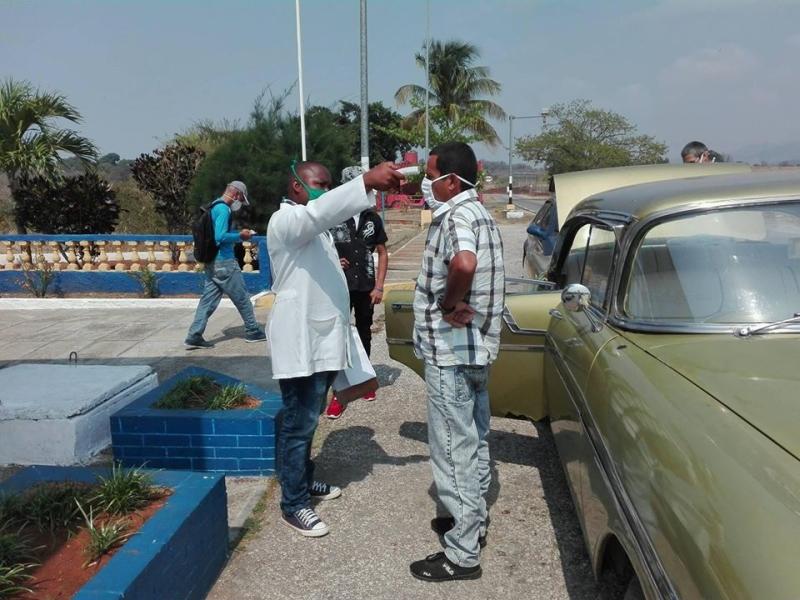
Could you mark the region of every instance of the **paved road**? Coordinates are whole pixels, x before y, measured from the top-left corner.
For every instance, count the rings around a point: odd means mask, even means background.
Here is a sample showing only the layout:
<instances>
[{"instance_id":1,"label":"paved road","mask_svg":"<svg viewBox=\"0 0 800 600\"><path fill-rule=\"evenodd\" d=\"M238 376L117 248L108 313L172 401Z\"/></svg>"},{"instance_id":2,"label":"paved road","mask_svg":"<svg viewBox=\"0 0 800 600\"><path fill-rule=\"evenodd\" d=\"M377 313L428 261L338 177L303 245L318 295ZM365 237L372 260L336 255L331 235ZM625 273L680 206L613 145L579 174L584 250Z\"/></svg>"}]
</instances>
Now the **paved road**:
<instances>
[{"instance_id":1,"label":"paved road","mask_svg":"<svg viewBox=\"0 0 800 600\"><path fill-rule=\"evenodd\" d=\"M514 195L514 204L519 207L523 208L528 211L532 213L532 215L538 212L539 208L543 205L544 201L540 199L536 199L528 197L523 197Z\"/></svg>"}]
</instances>

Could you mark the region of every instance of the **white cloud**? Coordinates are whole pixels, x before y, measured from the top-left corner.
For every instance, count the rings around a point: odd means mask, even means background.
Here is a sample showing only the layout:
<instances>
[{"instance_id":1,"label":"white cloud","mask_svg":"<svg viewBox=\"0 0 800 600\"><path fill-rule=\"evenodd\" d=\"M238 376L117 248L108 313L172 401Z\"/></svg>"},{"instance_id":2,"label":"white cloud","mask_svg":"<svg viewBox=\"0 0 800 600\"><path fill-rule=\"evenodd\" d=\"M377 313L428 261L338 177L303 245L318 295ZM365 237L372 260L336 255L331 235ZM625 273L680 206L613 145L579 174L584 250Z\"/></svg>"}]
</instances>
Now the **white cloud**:
<instances>
[{"instance_id":1,"label":"white cloud","mask_svg":"<svg viewBox=\"0 0 800 600\"><path fill-rule=\"evenodd\" d=\"M707 86L711 84L727 84L736 83L746 78L758 66L759 62L755 55L744 47L732 43L715 48L707 48L679 58L661 72L659 78L662 83L673 86Z\"/></svg>"}]
</instances>

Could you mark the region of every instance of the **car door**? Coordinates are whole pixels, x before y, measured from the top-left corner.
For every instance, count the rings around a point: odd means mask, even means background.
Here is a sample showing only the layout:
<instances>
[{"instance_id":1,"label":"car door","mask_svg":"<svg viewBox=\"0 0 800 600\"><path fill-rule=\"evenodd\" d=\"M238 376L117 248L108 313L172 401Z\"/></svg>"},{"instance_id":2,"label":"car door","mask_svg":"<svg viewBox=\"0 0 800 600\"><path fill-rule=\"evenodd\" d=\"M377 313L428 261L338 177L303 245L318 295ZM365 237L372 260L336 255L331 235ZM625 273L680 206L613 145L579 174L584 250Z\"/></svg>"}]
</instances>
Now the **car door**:
<instances>
[{"instance_id":1,"label":"car door","mask_svg":"<svg viewBox=\"0 0 800 600\"><path fill-rule=\"evenodd\" d=\"M586 222L570 229L568 224L564 232L565 240L572 236L571 244L564 244L556 264L558 281L568 289L570 284L580 284L589 289L589 305L581 310L574 310L562 300L551 312L552 319L548 331L550 350L545 373L546 391L549 402L551 428L575 503L578 507L579 520L591 548L593 525L586 521L599 513L590 507L602 508L595 498L605 492L592 482L592 473L596 472L594 447L591 426L592 420L586 400L588 378L596 357L602 348L618 335L604 323L610 278L616 251L615 235L611 227L600 223Z\"/></svg>"},{"instance_id":2,"label":"car door","mask_svg":"<svg viewBox=\"0 0 800 600\"><path fill-rule=\"evenodd\" d=\"M492 414L496 416L520 416L538 420L547 416L547 405L544 393L544 380L543 376L546 334L550 319L549 312L558 303L559 295L548 282L509 279L500 341L500 350L497 360L490 366L489 391ZM387 341L391 358L408 366L420 375L424 375L424 363L414 355L412 335L414 322L413 307L413 290L390 290L385 300Z\"/></svg>"}]
</instances>

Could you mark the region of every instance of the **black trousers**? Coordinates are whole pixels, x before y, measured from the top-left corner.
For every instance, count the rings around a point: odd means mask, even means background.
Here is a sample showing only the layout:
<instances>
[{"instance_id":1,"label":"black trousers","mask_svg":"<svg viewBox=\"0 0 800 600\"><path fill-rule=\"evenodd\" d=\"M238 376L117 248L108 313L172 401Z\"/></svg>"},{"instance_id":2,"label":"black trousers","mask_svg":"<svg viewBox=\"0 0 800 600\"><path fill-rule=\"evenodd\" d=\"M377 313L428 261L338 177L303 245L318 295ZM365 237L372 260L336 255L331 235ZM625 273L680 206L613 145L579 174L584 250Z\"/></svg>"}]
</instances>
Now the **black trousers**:
<instances>
[{"instance_id":1,"label":"black trousers","mask_svg":"<svg viewBox=\"0 0 800 600\"><path fill-rule=\"evenodd\" d=\"M371 350L371 328L373 321L374 308L371 301L370 292L354 291L350 291L350 305L355 315L355 324L361 341L369 357Z\"/></svg>"}]
</instances>

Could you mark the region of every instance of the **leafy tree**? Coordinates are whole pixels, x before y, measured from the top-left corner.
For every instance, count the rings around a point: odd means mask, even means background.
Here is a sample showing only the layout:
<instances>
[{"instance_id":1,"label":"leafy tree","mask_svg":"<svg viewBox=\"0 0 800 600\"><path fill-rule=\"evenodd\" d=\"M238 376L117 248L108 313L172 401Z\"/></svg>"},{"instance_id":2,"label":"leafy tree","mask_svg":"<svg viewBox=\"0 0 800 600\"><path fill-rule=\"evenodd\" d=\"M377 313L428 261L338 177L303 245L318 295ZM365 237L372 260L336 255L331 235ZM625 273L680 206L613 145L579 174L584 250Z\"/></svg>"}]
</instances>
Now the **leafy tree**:
<instances>
[{"instance_id":1,"label":"leafy tree","mask_svg":"<svg viewBox=\"0 0 800 600\"><path fill-rule=\"evenodd\" d=\"M140 190L133 179L129 178L114 184L113 188L116 193L116 199L119 204L121 213L119 221L115 230L117 233L140 234L168 234L165 218L155 210L155 201L151 195Z\"/></svg>"},{"instance_id":2,"label":"leafy tree","mask_svg":"<svg viewBox=\"0 0 800 600\"><path fill-rule=\"evenodd\" d=\"M491 145L499 144L499 137L487 118L502 119L506 117L504 110L496 103L482 96L497 96L501 90L501 84L490 78L490 68L474 65L480 54L476 46L469 43L454 40L445 42L432 41L429 54L429 106L441 109L441 119L452 124L467 122L466 132ZM425 111L424 106L426 87L408 83L397 90L394 97L399 104L411 103L414 109L406 119L405 125L410 128L424 126ZM416 64L425 70L425 49L415 55Z\"/></svg>"},{"instance_id":3,"label":"leafy tree","mask_svg":"<svg viewBox=\"0 0 800 600\"><path fill-rule=\"evenodd\" d=\"M38 176L22 179L17 191L18 201L15 207L15 218L18 223L39 233L52 234L100 234L113 232L119 219L120 209L114 192L106 181L92 171L82 175L55 178Z\"/></svg>"},{"instance_id":4,"label":"leafy tree","mask_svg":"<svg viewBox=\"0 0 800 600\"><path fill-rule=\"evenodd\" d=\"M400 114L384 106L382 102L374 102L369 104L369 142L370 164L377 164L384 161L394 161L398 151L402 154L412 149L412 144L405 140L399 139L393 132L401 129L403 118ZM360 130L361 108L359 104L346 101L340 101L340 109L337 115L337 121L342 125L352 129L354 137L354 146L351 152L352 164L358 164L360 160Z\"/></svg>"},{"instance_id":5,"label":"leafy tree","mask_svg":"<svg viewBox=\"0 0 800 600\"><path fill-rule=\"evenodd\" d=\"M548 128L538 135L521 137L516 143L516 153L526 160L544 163L550 174L610 167L667 162L667 146L651 136L637 133L637 128L622 115L604 109L594 108L588 100L578 100L553 106L550 111L557 125Z\"/></svg>"},{"instance_id":6,"label":"leafy tree","mask_svg":"<svg viewBox=\"0 0 800 600\"><path fill-rule=\"evenodd\" d=\"M105 164L116 165L120 160L120 155L116 153L107 153L98 159L97 162L99 164Z\"/></svg>"},{"instance_id":7,"label":"leafy tree","mask_svg":"<svg viewBox=\"0 0 800 600\"><path fill-rule=\"evenodd\" d=\"M429 139L432 147L444 142L457 141L468 143L482 140L481 136L473 133L477 123L483 120L482 114L476 109L469 109L461 112L455 118L451 118L442 107L431 107L429 111ZM410 124L406 123L385 128L380 126L375 126L390 136L402 141L413 147L421 147L425 145L425 126L424 119L415 121ZM420 107L420 101L412 97L411 103L412 107Z\"/></svg>"},{"instance_id":8,"label":"leafy tree","mask_svg":"<svg viewBox=\"0 0 800 600\"><path fill-rule=\"evenodd\" d=\"M96 158L97 151L91 141L79 135L73 130L57 127L57 120L63 119L72 123L80 123L81 114L61 94L36 90L29 82L7 79L0 86L0 171L7 175L12 197L16 205L20 204L21 180L33 177L56 177L57 168L62 159L61 153L71 154L83 161L89 162ZM25 226L17 220L17 230L25 233Z\"/></svg>"},{"instance_id":9,"label":"leafy tree","mask_svg":"<svg viewBox=\"0 0 800 600\"><path fill-rule=\"evenodd\" d=\"M168 231L173 234L189 232L193 214L187 202L189 188L193 178L205 155L203 151L181 143L175 143L154 151L151 155L142 154L132 163L131 170L133 177L140 189L150 193L155 201L155 210L165 218Z\"/></svg>"},{"instance_id":10,"label":"leafy tree","mask_svg":"<svg viewBox=\"0 0 800 600\"><path fill-rule=\"evenodd\" d=\"M286 112L284 104L287 92L264 102L263 97L258 98L246 128L233 132L201 165L193 182L190 193L190 203L194 208L207 204L222 193L227 182L237 179L247 183L251 206L237 213L237 219L261 232L265 230L268 218L278 206L287 189L291 160L301 160L300 124L298 115ZM325 107L311 106L306 112L306 135L308 160L318 161L329 168L334 181L338 180L342 168L354 163L352 152L355 145L355 134L353 128L340 125L337 114Z\"/></svg>"}]
</instances>

